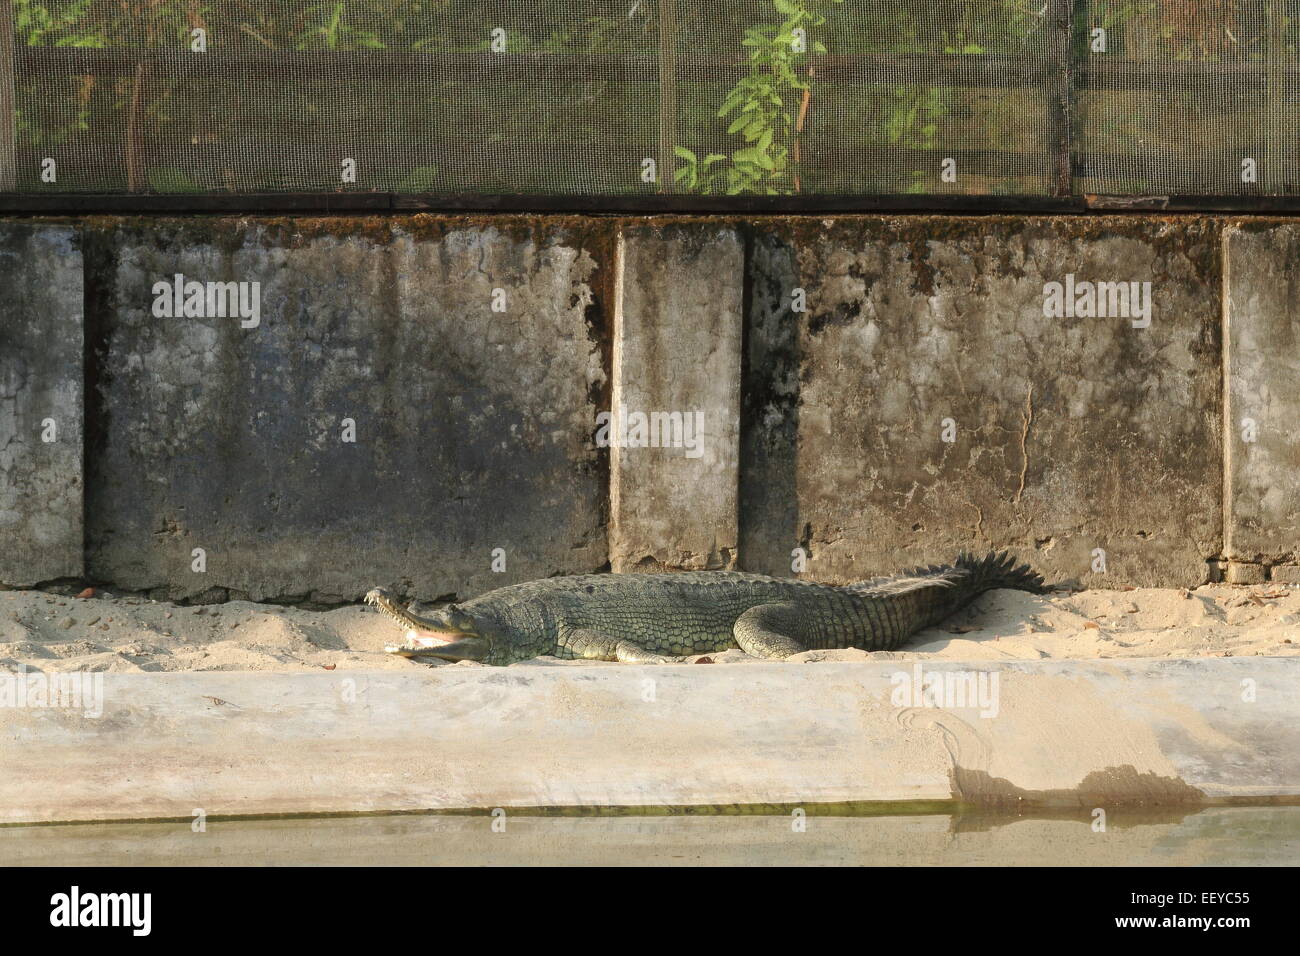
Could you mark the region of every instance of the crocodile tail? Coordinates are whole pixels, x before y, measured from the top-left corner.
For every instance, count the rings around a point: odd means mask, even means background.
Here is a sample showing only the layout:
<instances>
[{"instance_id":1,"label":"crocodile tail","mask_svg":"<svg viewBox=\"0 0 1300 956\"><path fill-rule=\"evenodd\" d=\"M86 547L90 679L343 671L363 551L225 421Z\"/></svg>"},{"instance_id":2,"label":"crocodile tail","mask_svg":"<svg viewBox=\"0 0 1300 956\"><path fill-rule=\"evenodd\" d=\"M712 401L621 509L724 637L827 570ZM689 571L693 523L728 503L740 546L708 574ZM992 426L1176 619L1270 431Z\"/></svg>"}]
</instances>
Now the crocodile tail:
<instances>
[{"instance_id":1,"label":"crocodile tail","mask_svg":"<svg viewBox=\"0 0 1300 956\"><path fill-rule=\"evenodd\" d=\"M1043 579L1028 564L1021 564L1005 550L981 556L963 551L945 575L952 583L947 587L934 593L925 615L927 627L936 624L967 605L988 590L1006 588L1041 593L1044 589Z\"/></svg>"},{"instance_id":2,"label":"crocodile tail","mask_svg":"<svg viewBox=\"0 0 1300 956\"><path fill-rule=\"evenodd\" d=\"M865 598L885 599L913 593L917 602L918 627L932 626L968 604L985 591L998 588L1011 588L1039 593L1044 590L1043 579L1026 564L1019 564L1006 551L979 556L964 551L953 564L915 568L890 577L874 579L847 586L847 590Z\"/></svg>"},{"instance_id":3,"label":"crocodile tail","mask_svg":"<svg viewBox=\"0 0 1300 956\"><path fill-rule=\"evenodd\" d=\"M1016 558L1005 551L986 554L983 558L967 552L959 555L954 565L954 569L967 572L967 576L958 586L963 589L972 589L972 596L986 590L1001 588L1023 590L1041 594L1045 589L1043 577L1034 571L1030 565L1017 563Z\"/></svg>"},{"instance_id":4,"label":"crocodile tail","mask_svg":"<svg viewBox=\"0 0 1300 956\"><path fill-rule=\"evenodd\" d=\"M911 568L894 575L884 576L847 585L845 589L859 594L882 595L903 593L923 589L942 589L962 604L987 590L998 588L1011 588L1039 593L1044 590L1043 579L1026 564L1017 564L1016 559L1003 550L982 557L963 551L953 564Z\"/></svg>"}]
</instances>

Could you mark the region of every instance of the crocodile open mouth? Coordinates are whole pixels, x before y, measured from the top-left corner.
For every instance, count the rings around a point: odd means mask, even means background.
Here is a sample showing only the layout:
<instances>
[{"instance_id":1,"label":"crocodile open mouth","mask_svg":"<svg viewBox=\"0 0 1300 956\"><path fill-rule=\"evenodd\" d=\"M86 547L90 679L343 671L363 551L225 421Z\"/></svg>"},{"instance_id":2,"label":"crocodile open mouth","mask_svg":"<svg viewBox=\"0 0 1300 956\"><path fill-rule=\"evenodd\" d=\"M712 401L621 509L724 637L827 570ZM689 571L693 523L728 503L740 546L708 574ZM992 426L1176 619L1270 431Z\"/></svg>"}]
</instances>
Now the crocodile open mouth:
<instances>
[{"instance_id":1,"label":"crocodile open mouth","mask_svg":"<svg viewBox=\"0 0 1300 956\"><path fill-rule=\"evenodd\" d=\"M406 629L429 631L428 623L417 619L407 611L394 603L390 594L382 588L374 588L367 593L364 599L367 604L375 607L382 613Z\"/></svg>"},{"instance_id":2,"label":"crocodile open mouth","mask_svg":"<svg viewBox=\"0 0 1300 956\"><path fill-rule=\"evenodd\" d=\"M450 661L470 660L479 661L487 655L490 645L479 636L438 626L434 622L422 619L397 605L385 588L374 588L365 595L366 602L397 623L406 631L406 645L385 648L389 652L405 656L436 657Z\"/></svg>"}]
</instances>

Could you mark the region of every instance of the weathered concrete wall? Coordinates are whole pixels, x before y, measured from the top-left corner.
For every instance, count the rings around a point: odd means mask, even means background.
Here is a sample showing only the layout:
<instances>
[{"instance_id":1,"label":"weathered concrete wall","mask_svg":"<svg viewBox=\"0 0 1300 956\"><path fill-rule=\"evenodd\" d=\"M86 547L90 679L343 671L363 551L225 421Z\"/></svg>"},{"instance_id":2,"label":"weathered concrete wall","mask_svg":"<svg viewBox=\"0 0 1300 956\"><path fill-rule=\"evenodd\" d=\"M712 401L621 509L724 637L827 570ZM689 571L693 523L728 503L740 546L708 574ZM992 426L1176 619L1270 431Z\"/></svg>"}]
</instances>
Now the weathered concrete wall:
<instances>
[{"instance_id":1,"label":"weathered concrete wall","mask_svg":"<svg viewBox=\"0 0 1300 956\"><path fill-rule=\"evenodd\" d=\"M613 411L630 425L627 438L611 447L611 564L614 571L729 568L735 565L738 535L737 516L740 380L744 244L736 228L705 223L640 225L625 230L621 236L613 359ZM649 416L648 434L639 436L636 415ZM653 427L657 415L677 416L672 426ZM671 431L681 419L680 434ZM665 447L671 441L683 447Z\"/></svg>"},{"instance_id":2,"label":"weathered concrete wall","mask_svg":"<svg viewBox=\"0 0 1300 956\"><path fill-rule=\"evenodd\" d=\"M1142 585L1199 584L1221 546L1220 339L1217 223L1196 219L871 217L830 221L792 220L756 227L752 257L742 476L742 566L788 574L793 547L809 551L809 573L820 580L847 581L972 549L1011 547L1053 578ZM1045 284L1065 281L1068 273L1080 281L1151 282L1153 308L1149 327L1136 329L1129 317L1044 317ZM1105 550L1107 574L1093 573L1094 549ZM802 293L807 311L793 309Z\"/></svg>"},{"instance_id":3,"label":"weathered concrete wall","mask_svg":"<svg viewBox=\"0 0 1300 956\"><path fill-rule=\"evenodd\" d=\"M1231 226L1224 236L1225 276L1224 316L1226 331L1225 369L1226 373L1225 444L1226 484L1225 550L1234 579L1264 578L1263 564L1291 565L1273 569L1278 580L1300 581L1293 568L1300 553L1300 309L1297 305L1300 253L1300 226L1263 220Z\"/></svg>"},{"instance_id":4,"label":"weathered concrete wall","mask_svg":"<svg viewBox=\"0 0 1300 956\"><path fill-rule=\"evenodd\" d=\"M795 548L808 552L810 576L840 581L948 557L959 548L1012 547L1053 578L1103 584L1196 584L1226 551L1230 581L1300 581L1299 439L1287 399L1297 388L1290 295L1299 226L1293 221L1137 217L873 217L719 220L413 216L389 219L127 220L5 224L0 244L0 584L21 585L74 575L178 597L353 599L376 582L430 600L542 575L612 568L734 566L789 575ZM1125 317L1044 317L1044 286L1072 274L1079 281L1151 281L1153 316L1145 329ZM245 330L235 316L154 316L152 284L173 277L260 283L261 323ZM675 448L597 448L596 414L621 411L704 412L703 457ZM80 392L83 377L95 385L87 397L86 561L82 566ZM81 369L80 308L85 297L90 368ZM33 429L55 417L59 441L45 445ZM206 550L206 573L192 571L194 548ZM505 573L490 570L495 548L504 549ZM356 442L343 442L344 418L355 421Z\"/></svg>"},{"instance_id":5,"label":"weathered concrete wall","mask_svg":"<svg viewBox=\"0 0 1300 956\"><path fill-rule=\"evenodd\" d=\"M241 221L122 221L93 227L90 275L100 384L93 400L87 543L90 576L133 589L157 589L177 599L224 588L257 599L302 597L353 600L378 583L427 599L476 592L534 577L596 570L606 562L604 456L593 446L592 423L605 385L602 229L594 225L499 219L489 224L415 217L399 221L351 220ZM188 280L260 282L260 324L244 329L239 317L156 317L152 287L180 273ZM195 548L205 551L206 571L193 571ZM495 548L504 559L504 573L492 570Z\"/></svg>"},{"instance_id":6,"label":"weathered concrete wall","mask_svg":"<svg viewBox=\"0 0 1300 956\"><path fill-rule=\"evenodd\" d=\"M866 801L1085 809L1162 805L1198 806L1240 798L1258 801L1300 796L1300 753L1294 746L1296 660L1241 659L956 663L873 661L792 666L777 662L727 666L450 667L406 673L292 674L103 674L101 715L50 707L0 707L0 823L190 817L195 808L217 815L547 806L661 806ZM924 698L921 689L937 678L982 687L981 696Z\"/></svg>"},{"instance_id":7,"label":"weathered concrete wall","mask_svg":"<svg viewBox=\"0 0 1300 956\"><path fill-rule=\"evenodd\" d=\"M25 585L82 574L83 326L82 256L76 229L68 225L6 223L0 224L0 584Z\"/></svg>"}]
</instances>

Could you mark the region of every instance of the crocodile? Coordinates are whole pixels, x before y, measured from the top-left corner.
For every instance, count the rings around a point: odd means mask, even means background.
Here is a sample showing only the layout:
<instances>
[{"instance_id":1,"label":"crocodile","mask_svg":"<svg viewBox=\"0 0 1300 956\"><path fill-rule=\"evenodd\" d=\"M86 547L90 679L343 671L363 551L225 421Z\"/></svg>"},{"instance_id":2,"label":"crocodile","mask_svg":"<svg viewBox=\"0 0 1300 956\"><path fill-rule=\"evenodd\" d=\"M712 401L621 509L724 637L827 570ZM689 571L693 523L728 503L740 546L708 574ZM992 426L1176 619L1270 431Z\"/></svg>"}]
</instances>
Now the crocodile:
<instances>
[{"instance_id":1,"label":"crocodile","mask_svg":"<svg viewBox=\"0 0 1300 956\"><path fill-rule=\"evenodd\" d=\"M952 565L934 565L843 586L730 571L706 571L657 574L591 574L550 578L504 587L424 615L400 607L388 590L375 587L365 600L407 630L407 644L388 647L389 652L411 657L505 665L539 656L638 663L664 663L737 647L754 657L782 659L808 650L855 647L870 651L892 650L918 631L938 623L991 588L1043 591L1043 578L1002 551L982 558L963 552Z\"/></svg>"}]
</instances>

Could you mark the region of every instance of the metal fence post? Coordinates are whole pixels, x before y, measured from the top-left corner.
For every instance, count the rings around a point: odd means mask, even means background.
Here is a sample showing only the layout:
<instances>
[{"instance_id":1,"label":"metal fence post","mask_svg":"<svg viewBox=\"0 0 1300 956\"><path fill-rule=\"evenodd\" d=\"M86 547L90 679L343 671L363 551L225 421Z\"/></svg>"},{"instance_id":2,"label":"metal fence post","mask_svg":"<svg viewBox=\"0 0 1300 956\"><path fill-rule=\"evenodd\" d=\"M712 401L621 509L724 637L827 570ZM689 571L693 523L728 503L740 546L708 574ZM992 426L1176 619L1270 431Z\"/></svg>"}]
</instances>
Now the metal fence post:
<instances>
[{"instance_id":1,"label":"metal fence post","mask_svg":"<svg viewBox=\"0 0 1300 956\"><path fill-rule=\"evenodd\" d=\"M1281 124L1283 113L1283 18L1280 0L1270 0L1266 9L1267 46L1266 51L1266 87L1264 107L1266 112L1264 119L1265 153L1262 179L1266 193L1279 194L1285 192L1287 177L1284 167Z\"/></svg>"},{"instance_id":2,"label":"metal fence post","mask_svg":"<svg viewBox=\"0 0 1300 956\"><path fill-rule=\"evenodd\" d=\"M659 0L659 91L660 95L658 177L660 192L667 193L675 191L674 175L677 119L676 98L676 43L677 37L676 0Z\"/></svg>"},{"instance_id":3,"label":"metal fence post","mask_svg":"<svg viewBox=\"0 0 1300 956\"><path fill-rule=\"evenodd\" d=\"M12 0L0 0L0 192L15 192L17 183L16 154L16 111L14 18Z\"/></svg>"},{"instance_id":4,"label":"metal fence post","mask_svg":"<svg viewBox=\"0 0 1300 956\"><path fill-rule=\"evenodd\" d=\"M1048 27L1051 32L1050 54L1056 59L1056 67L1050 87L1049 110L1049 148L1053 154L1051 194L1059 198L1070 198L1074 192L1072 150L1074 142L1075 105L1076 93L1075 89L1077 44L1075 34L1076 25L1081 29L1086 17L1086 0L1049 0L1049 16Z\"/></svg>"}]
</instances>

